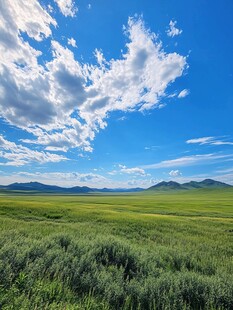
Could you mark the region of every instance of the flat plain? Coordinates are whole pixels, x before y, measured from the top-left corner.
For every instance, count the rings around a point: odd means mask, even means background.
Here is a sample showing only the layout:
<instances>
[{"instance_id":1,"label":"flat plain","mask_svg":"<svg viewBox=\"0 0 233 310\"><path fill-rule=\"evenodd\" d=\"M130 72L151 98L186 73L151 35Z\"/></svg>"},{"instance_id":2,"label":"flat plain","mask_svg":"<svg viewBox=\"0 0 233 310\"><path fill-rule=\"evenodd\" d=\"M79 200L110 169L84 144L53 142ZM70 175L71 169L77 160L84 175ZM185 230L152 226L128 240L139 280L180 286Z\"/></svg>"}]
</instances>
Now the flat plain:
<instances>
[{"instance_id":1,"label":"flat plain","mask_svg":"<svg viewBox=\"0 0 233 310\"><path fill-rule=\"evenodd\" d=\"M220 189L218 190L197 190L182 192L156 193L118 194L104 195L100 194L84 195L25 195L22 191L11 194L4 192L0 195L0 309L233 309L233 189Z\"/></svg>"}]
</instances>

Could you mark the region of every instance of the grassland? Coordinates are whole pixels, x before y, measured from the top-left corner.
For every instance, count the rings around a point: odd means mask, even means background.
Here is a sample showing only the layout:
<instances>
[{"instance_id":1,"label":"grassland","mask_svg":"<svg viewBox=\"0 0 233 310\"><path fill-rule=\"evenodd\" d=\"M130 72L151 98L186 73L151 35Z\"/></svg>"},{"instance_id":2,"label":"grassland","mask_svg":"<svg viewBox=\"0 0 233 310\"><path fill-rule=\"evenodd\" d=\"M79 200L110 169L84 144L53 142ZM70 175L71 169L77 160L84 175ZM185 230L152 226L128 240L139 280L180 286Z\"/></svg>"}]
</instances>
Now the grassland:
<instances>
[{"instance_id":1,"label":"grassland","mask_svg":"<svg viewBox=\"0 0 233 310\"><path fill-rule=\"evenodd\" d=\"M13 195L1 194L0 199L0 309L127 309L233 309L233 190L201 190L167 194L163 193L156 194L150 193L143 194L71 196Z\"/></svg>"}]
</instances>

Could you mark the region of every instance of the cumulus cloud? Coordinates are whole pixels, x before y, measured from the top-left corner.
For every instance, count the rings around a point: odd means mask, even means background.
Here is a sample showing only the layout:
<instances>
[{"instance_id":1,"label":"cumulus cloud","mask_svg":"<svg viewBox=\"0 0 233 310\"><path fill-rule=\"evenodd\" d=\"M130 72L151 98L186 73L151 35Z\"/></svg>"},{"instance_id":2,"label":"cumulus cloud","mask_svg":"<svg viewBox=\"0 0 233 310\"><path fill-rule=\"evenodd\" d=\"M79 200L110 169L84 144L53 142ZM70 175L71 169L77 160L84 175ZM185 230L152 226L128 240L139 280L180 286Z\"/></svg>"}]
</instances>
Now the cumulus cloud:
<instances>
[{"instance_id":1,"label":"cumulus cloud","mask_svg":"<svg viewBox=\"0 0 233 310\"><path fill-rule=\"evenodd\" d=\"M52 35L52 28L58 24L36 0L24 1L24 6L14 1L4 0L0 5L0 111L0 115L6 122L30 133L33 137L22 142L41 146L48 150L61 150L66 151L72 148L79 148L85 151L92 151L92 142L99 130L104 129L107 125L107 120L112 111L141 111L161 107L161 99L167 96L168 86L181 76L187 66L186 58L176 53L166 53L162 47L162 43L157 40L155 35L145 27L141 18L129 18L125 33L128 38L125 51L119 59L106 60L102 52L98 50L94 51L98 63L94 65L77 61L72 51L55 40L51 41L52 58L43 65L38 61L38 57L43 57L42 53L34 48L21 36L21 32L26 32L28 36L38 42ZM72 16L74 8L73 1L55 0L64 14Z\"/></svg>"},{"instance_id":2,"label":"cumulus cloud","mask_svg":"<svg viewBox=\"0 0 233 310\"><path fill-rule=\"evenodd\" d=\"M62 14L67 17L67 16L74 17L78 10L78 9L75 5L74 1L70 0L54 0L58 6Z\"/></svg>"},{"instance_id":3,"label":"cumulus cloud","mask_svg":"<svg viewBox=\"0 0 233 310\"><path fill-rule=\"evenodd\" d=\"M187 96L187 94L188 96L190 92L188 91L190 90L185 89L183 90L178 94L178 98L183 98Z\"/></svg>"},{"instance_id":4,"label":"cumulus cloud","mask_svg":"<svg viewBox=\"0 0 233 310\"><path fill-rule=\"evenodd\" d=\"M54 154L47 152L41 151L35 151L23 146L7 140L1 135L0 136L0 158L4 161L0 163L0 165L9 166L23 166L29 163L39 163L58 162L62 161L67 160L67 158L61 155Z\"/></svg>"},{"instance_id":5,"label":"cumulus cloud","mask_svg":"<svg viewBox=\"0 0 233 310\"><path fill-rule=\"evenodd\" d=\"M182 175L182 173L178 170L171 170L169 173L170 176L173 177L177 177Z\"/></svg>"},{"instance_id":6,"label":"cumulus cloud","mask_svg":"<svg viewBox=\"0 0 233 310\"><path fill-rule=\"evenodd\" d=\"M76 41L74 38L68 38L67 42L69 43L67 44L77 48Z\"/></svg>"},{"instance_id":7,"label":"cumulus cloud","mask_svg":"<svg viewBox=\"0 0 233 310\"><path fill-rule=\"evenodd\" d=\"M50 26L51 24L55 26L57 25L56 21L45 11L37 0L33 0L27 1L28 0L17 1L3 0L0 4L0 29L1 47L9 48L13 48L18 44L23 44L22 38L15 36L21 32L26 32L28 36L40 42L44 38L50 36L52 32L51 31ZM7 43L12 43L8 45Z\"/></svg>"},{"instance_id":8,"label":"cumulus cloud","mask_svg":"<svg viewBox=\"0 0 233 310\"><path fill-rule=\"evenodd\" d=\"M124 174L136 176L148 176L150 175L146 173L144 169L137 167L128 168L127 166L119 164L117 168L119 168L112 171L108 172L109 175L113 175Z\"/></svg>"},{"instance_id":9,"label":"cumulus cloud","mask_svg":"<svg viewBox=\"0 0 233 310\"><path fill-rule=\"evenodd\" d=\"M131 168L127 168L127 167L123 165L119 165L120 171L121 172L127 174L131 174L144 176L147 175L144 169L136 167Z\"/></svg>"},{"instance_id":10,"label":"cumulus cloud","mask_svg":"<svg viewBox=\"0 0 233 310\"><path fill-rule=\"evenodd\" d=\"M192 144L209 145L233 145L233 142L229 141L227 141L220 139L219 138L210 136L211 137L206 137L191 139L186 141L187 144Z\"/></svg>"},{"instance_id":11,"label":"cumulus cloud","mask_svg":"<svg viewBox=\"0 0 233 310\"><path fill-rule=\"evenodd\" d=\"M182 32L182 30L181 30L176 27L177 21L175 21L171 20L169 23L169 29L167 31L167 35L171 37L177 36L181 34Z\"/></svg>"}]
</instances>

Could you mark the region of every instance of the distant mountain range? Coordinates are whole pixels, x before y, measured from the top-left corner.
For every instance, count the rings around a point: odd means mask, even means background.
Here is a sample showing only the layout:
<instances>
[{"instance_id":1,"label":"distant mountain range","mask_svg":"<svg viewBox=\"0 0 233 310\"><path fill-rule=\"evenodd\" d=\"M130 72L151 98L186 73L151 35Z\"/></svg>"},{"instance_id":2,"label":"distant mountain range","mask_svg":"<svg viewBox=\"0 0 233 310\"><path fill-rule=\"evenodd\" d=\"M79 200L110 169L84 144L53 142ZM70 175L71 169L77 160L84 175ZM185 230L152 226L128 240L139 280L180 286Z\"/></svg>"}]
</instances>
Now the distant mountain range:
<instances>
[{"instance_id":1,"label":"distant mountain range","mask_svg":"<svg viewBox=\"0 0 233 310\"><path fill-rule=\"evenodd\" d=\"M15 183L5 186L0 186L0 190L13 191L24 191L32 193L38 193L71 194L85 194L98 192L101 193L134 192L149 191L153 192L168 191L187 190L202 189L207 189L228 188L232 187L231 185L221 182L210 179L206 179L200 182L192 181L185 183L181 184L177 182L171 181L166 182L166 181L161 182L147 189L139 188L129 188L131 189L125 188L104 188L100 189L96 188L92 188L84 186L77 186L69 188L61 187L53 185L48 185L37 182L21 183Z\"/></svg>"},{"instance_id":2,"label":"distant mountain range","mask_svg":"<svg viewBox=\"0 0 233 310\"><path fill-rule=\"evenodd\" d=\"M224 188L228 188L232 187L231 185L221 182L210 179L206 179L204 180L199 182L195 181L191 181L186 183L181 184L177 182L172 181L166 182L164 181L157 184L147 189L149 191L163 191L180 190L184 190L203 189L207 189Z\"/></svg>"},{"instance_id":3,"label":"distant mountain range","mask_svg":"<svg viewBox=\"0 0 233 310\"><path fill-rule=\"evenodd\" d=\"M142 188L129 188L131 189L123 188L118 188L114 189L104 188L100 189L87 187L85 186L77 186L69 188L61 187L53 185L48 185L37 182L31 182L27 183L15 183L5 186L0 186L0 190L1 189L9 191L24 191L48 193L80 194L99 192L105 193L118 192L137 192L145 190Z\"/></svg>"}]
</instances>

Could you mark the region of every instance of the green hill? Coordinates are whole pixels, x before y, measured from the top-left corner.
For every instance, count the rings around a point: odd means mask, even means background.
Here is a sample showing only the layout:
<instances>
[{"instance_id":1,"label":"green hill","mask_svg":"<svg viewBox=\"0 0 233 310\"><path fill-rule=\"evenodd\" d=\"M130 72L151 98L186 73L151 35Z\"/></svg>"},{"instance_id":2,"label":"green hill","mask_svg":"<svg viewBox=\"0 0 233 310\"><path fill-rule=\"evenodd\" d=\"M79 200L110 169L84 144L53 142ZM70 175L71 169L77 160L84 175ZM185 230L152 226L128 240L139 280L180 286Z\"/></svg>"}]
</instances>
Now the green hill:
<instances>
[{"instance_id":1,"label":"green hill","mask_svg":"<svg viewBox=\"0 0 233 310\"><path fill-rule=\"evenodd\" d=\"M224 188L228 188L232 187L231 185L221 182L210 179L206 179L204 180L199 182L195 181L191 181L186 183L181 184L177 182L171 181L165 182L167 181L163 181L147 189L149 191L170 191L185 190L204 189L211 189Z\"/></svg>"}]
</instances>

